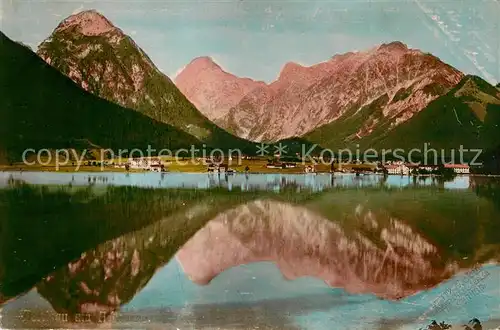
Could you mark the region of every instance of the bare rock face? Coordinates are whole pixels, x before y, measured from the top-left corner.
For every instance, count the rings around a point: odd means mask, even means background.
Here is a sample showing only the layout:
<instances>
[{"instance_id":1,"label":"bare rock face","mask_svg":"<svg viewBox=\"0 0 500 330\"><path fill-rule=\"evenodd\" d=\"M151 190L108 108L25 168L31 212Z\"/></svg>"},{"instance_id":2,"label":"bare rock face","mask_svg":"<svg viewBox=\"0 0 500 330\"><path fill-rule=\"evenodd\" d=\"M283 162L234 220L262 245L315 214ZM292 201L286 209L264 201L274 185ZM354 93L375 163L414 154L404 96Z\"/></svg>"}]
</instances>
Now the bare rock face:
<instances>
[{"instance_id":1,"label":"bare rock face","mask_svg":"<svg viewBox=\"0 0 500 330\"><path fill-rule=\"evenodd\" d=\"M369 135L380 121L391 120L392 128L406 121L423 109L433 100L440 96L460 82L463 74L433 56L414 49L410 49L401 42L392 42L366 51L337 55L325 62L308 67L291 62L284 66L277 80L268 85L259 85L242 96L243 89L232 89L225 86L224 82L227 78L228 84L235 85L238 78L215 74L209 79L210 71L204 71L203 78L191 82L197 88L186 88L188 78L196 79L197 75L192 73L192 65L188 65L185 70L189 73L181 73L182 80L176 81L182 91L201 108L213 107L213 98L208 99L205 95L228 94L227 106L239 98L239 102L228 111L222 110L216 114L206 112L209 118L217 121L220 125L242 137L257 141L274 141L303 135L341 118L354 116L363 108L384 96L388 98L382 106L381 114L371 114L364 119L355 135L359 138ZM228 112L221 119L219 114Z\"/></svg>"},{"instance_id":2,"label":"bare rock face","mask_svg":"<svg viewBox=\"0 0 500 330\"><path fill-rule=\"evenodd\" d=\"M350 228L324 218L308 209L286 203L265 200L252 202L221 214L211 221L184 245L176 255L188 277L198 284L207 284L216 276L229 268L248 263L263 261L270 261L276 264L287 279L309 276L321 279L331 286L343 288L350 293L367 293L390 299L399 299L436 285L453 274L454 268L441 263L437 247L400 220L392 218L387 222L377 218L372 211L359 205L353 211L356 215L359 223Z\"/></svg>"},{"instance_id":3,"label":"bare rock face","mask_svg":"<svg viewBox=\"0 0 500 330\"><path fill-rule=\"evenodd\" d=\"M248 78L239 78L225 71L209 57L200 57L195 59L185 67L179 75L174 79L177 86L181 91L202 113L212 120L216 121L225 116L231 108L237 105L242 98L256 88L266 85L262 82L258 82Z\"/></svg>"}]
</instances>

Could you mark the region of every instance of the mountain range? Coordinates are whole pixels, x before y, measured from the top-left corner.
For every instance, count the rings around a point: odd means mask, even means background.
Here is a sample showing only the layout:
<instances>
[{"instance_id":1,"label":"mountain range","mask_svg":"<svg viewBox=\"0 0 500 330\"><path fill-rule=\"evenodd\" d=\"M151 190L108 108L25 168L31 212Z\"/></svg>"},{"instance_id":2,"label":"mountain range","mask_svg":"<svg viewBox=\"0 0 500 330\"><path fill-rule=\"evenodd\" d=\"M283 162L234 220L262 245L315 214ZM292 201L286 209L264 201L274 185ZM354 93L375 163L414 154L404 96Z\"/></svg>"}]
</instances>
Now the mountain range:
<instances>
[{"instance_id":1,"label":"mountain range","mask_svg":"<svg viewBox=\"0 0 500 330\"><path fill-rule=\"evenodd\" d=\"M194 58L175 78L175 83L160 71L142 49L128 36L105 17L94 10L87 10L64 19L39 46L36 54L24 45L12 41L2 34L2 120L0 147L0 162L23 148L77 146L146 148L148 144L178 148L204 144L212 148L235 149L251 154L257 151L255 142L302 144L315 144L333 149L352 148L406 148L421 147L425 141L436 147L497 149L499 145L495 138L500 132L500 90L478 77L466 75L434 56L396 41L380 45L367 50L336 55L310 67L291 62L285 64L276 80L270 83L239 77L226 71L208 56Z\"/></svg>"},{"instance_id":2,"label":"mountain range","mask_svg":"<svg viewBox=\"0 0 500 330\"><path fill-rule=\"evenodd\" d=\"M459 82L463 74L431 55L409 49L399 41L379 46L364 52L351 53L335 56L329 60L309 67L305 67L293 62L287 63L282 69L277 79L269 85L256 84L254 89L240 100L236 106L232 107L219 123L225 128L251 140L264 141L273 141L296 136L301 136L350 113L354 114L364 107L377 103L385 95L393 103L384 107L384 117L388 117L395 124L405 121L445 91ZM194 61L179 74L182 79L176 79L178 88L191 98L196 98L185 85L185 81L196 80L201 84L206 81L204 90L200 85L199 90L209 94L220 85L204 79L198 79L199 74L191 74L191 79L185 78L184 72L190 73L198 61ZM377 118L370 117L353 133L362 136L369 135L369 131L377 125ZM219 97L224 97L219 93L213 93ZM207 61L207 66L214 66ZM216 80L219 75L212 75Z\"/></svg>"},{"instance_id":3,"label":"mountain range","mask_svg":"<svg viewBox=\"0 0 500 330\"><path fill-rule=\"evenodd\" d=\"M334 56L327 61L307 67L291 62L285 65L276 80L269 84L237 77L225 71L208 57L195 59L178 75L175 81L180 90L210 118L230 132L251 140L270 142L293 137L301 137L308 141L326 147L339 149L359 145L364 148L399 147L403 148L421 146L426 142L447 148L458 148L461 143L470 147L485 146L489 147L496 142L491 139L492 134L500 132L498 117L500 102L500 91L479 77L467 76L434 56L408 47L400 42L392 42L361 52L353 52Z\"/></svg>"}]
</instances>

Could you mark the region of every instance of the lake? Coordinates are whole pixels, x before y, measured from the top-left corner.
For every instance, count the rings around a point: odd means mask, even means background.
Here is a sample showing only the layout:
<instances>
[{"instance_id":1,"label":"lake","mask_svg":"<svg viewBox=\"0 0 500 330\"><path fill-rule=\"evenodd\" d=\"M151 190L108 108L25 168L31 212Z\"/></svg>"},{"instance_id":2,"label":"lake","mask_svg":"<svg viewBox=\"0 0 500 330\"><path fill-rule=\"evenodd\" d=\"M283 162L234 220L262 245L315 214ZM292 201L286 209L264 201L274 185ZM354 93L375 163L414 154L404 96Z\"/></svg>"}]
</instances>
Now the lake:
<instances>
[{"instance_id":1,"label":"lake","mask_svg":"<svg viewBox=\"0 0 500 330\"><path fill-rule=\"evenodd\" d=\"M396 175L392 176L343 174L339 173L331 174L240 174L229 175L210 173L156 173L152 172L136 173L106 173L84 172L68 173L46 172L0 172L0 187L7 187L9 180L21 180L30 184L61 185L71 184L76 185L85 185L92 184L100 186L131 186L153 188L188 188L205 189L217 187L223 187L229 190L235 189L248 190L278 190L286 184L295 184L299 187L311 189L317 191L332 187L347 187L374 186L403 187L413 185L423 186L440 185L447 188L468 188L470 184L470 176L459 176L450 181L438 182L435 177L404 177Z\"/></svg>"},{"instance_id":2,"label":"lake","mask_svg":"<svg viewBox=\"0 0 500 330\"><path fill-rule=\"evenodd\" d=\"M463 176L445 182L430 177L422 178L318 174L314 175L232 175L136 173L62 173L0 172L0 325L4 328L229 329L423 329L433 320L459 326L474 318L481 320L484 329L496 329L500 323L500 180Z\"/></svg>"}]
</instances>

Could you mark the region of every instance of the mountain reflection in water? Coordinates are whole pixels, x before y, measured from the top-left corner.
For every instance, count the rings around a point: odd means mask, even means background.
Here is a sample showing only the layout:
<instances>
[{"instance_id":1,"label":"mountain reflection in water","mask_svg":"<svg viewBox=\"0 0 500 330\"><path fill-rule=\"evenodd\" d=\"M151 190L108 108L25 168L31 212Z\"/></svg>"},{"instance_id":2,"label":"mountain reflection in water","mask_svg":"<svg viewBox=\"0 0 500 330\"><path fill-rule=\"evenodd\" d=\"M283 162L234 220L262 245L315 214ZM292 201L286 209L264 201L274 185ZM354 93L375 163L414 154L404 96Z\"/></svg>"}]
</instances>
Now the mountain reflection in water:
<instances>
[{"instance_id":1,"label":"mountain reflection in water","mask_svg":"<svg viewBox=\"0 0 500 330\"><path fill-rule=\"evenodd\" d=\"M218 216L195 234L177 254L179 260L190 279L200 284L207 284L214 277L231 267L258 261L271 261L277 264L286 279L292 279L304 276L320 278L333 287L340 287L352 293L372 293L383 298L396 299L410 295L420 290L433 286L457 271L458 265L451 262L447 264L438 253L439 249L398 218L384 217L376 210L366 209L362 203L351 210L345 210L344 217L349 218L349 225L345 226L338 220L330 220L304 207L268 200L260 200L237 207Z\"/></svg>"},{"instance_id":2,"label":"mountain reflection in water","mask_svg":"<svg viewBox=\"0 0 500 330\"><path fill-rule=\"evenodd\" d=\"M487 180L476 180L469 190L448 190L436 187L335 189L318 192L283 189L278 193L269 192L212 190L165 190L125 187L62 189L17 185L1 191L2 241L0 276L0 301L4 302L4 325L31 325L28 318L15 318L20 306L32 306L31 299L41 299L50 303L50 308L74 321L79 314L89 315L92 322L107 320L108 325L128 324L126 315L174 326L196 328L248 329L257 326L261 329L330 329L339 316L333 310L341 311L367 329L386 328L414 322L424 313L434 316L428 309L436 295L463 271L491 262L497 263L500 255L500 206L498 202L498 185ZM481 315L462 315L458 307L442 315L447 322L480 317L486 322L498 314L499 299L493 299L500 286L494 279L499 273L497 266L489 266L484 291L475 295L482 305ZM45 325L65 324L52 313L40 312ZM122 313L114 320L114 311Z\"/></svg>"}]
</instances>

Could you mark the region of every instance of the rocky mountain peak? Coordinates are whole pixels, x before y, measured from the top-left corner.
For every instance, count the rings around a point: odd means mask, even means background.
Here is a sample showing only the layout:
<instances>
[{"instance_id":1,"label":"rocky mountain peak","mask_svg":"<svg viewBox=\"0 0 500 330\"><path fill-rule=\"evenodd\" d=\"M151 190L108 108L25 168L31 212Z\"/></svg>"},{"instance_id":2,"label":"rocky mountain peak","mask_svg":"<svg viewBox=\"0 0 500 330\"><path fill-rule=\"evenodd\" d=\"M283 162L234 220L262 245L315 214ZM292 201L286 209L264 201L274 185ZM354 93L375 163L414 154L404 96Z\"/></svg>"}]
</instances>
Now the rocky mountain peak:
<instances>
[{"instance_id":1,"label":"rocky mountain peak","mask_svg":"<svg viewBox=\"0 0 500 330\"><path fill-rule=\"evenodd\" d=\"M305 67L297 63L293 62L289 62L285 64L280 72L279 76L279 80L290 76L293 76L303 71L304 71Z\"/></svg>"},{"instance_id":2,"label":"rocky mountain peak","mask_svg":"<svg viewBox=\"0 0 500 330\"><path fill-rule=\"evenodd\" d=\"M188 66L186 66L196 70L209 69L222 70L222 68L214 61L212 57L208 56L201 56L192 60Z\"/></svg>"},{"instance_id":3,"label":"rocky mountain peak","mask_svg":"<svg viewBox=\"0 0 500 330\"><path fill-rule=\"evenodd\" d=\"M391 51L402 51L404 52L409 50L408 46L405 44L399 41L392 41L394 42L386 43L382 44L378 49L380 50Z\"/></svg>"},{"instance_id":4,"label":"rocky mountain peak","mask_svg":"<svg viewBox=\"0 0 500 330\"><path fill-rule=\"evenodd\" d=\"M265 85L265 83L247 78L241 78L227 72L209 56L202 56L194 59L176 76L175 83L184 95L205 115L209 118L214 121L226 115L230 108L234 106L246 95L258 87Z\"/></svg>"},{"instance_id":5,"label":"rocky mountain peak","mask_svg":"<svg viewBox=\"0 0 500 330\"><path fill-rule=\"evenodd\" d=\"M86 10L70 16L63 20L56 29L56 32L60 31L65 30L72 27L76 27L81 34L88 36L94 36L103 34L117 29L108 19L101 14L95 10Z\"/></svg>"}]
</instances>

